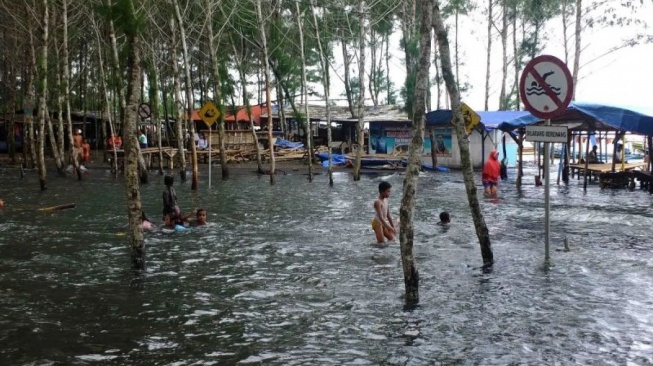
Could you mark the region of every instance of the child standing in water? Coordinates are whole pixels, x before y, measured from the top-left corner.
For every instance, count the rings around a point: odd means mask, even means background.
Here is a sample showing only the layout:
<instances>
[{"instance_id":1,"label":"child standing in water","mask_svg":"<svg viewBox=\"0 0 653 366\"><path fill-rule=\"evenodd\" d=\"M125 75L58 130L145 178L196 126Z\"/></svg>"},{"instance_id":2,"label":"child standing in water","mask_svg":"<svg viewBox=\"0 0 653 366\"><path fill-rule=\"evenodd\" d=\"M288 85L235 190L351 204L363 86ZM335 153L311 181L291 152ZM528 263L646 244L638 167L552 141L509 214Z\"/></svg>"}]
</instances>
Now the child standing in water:
<instances>
[{"instance_id":1,"label":"child standing in water","mask_svg":"<svg viewBox=\"0 0 653 366\"><path fill-rule=\"evenodd\" d=\"M173 187L174 180L174 176L164 176L164 183L166 188L163 192L163 216L169 215L173 219L181 216L180 210L177 202L177 198L176 193Z\"/></svg>"},{"instance_id":2,"label":"child standing in water","mask_svg":"<svg viewBox=\"0 0 653 366\"><path fill-rule=\"evenodd\" d=\"M384 181L380 183L378 188L379 192L379 196L374 202L375 216L371 223L378 243L384 243L386 238L390 241L394 240L396 232L395 224L390 213L389 204L389 198L391 191L391 184Z\"/></svg>"}]
</instances>

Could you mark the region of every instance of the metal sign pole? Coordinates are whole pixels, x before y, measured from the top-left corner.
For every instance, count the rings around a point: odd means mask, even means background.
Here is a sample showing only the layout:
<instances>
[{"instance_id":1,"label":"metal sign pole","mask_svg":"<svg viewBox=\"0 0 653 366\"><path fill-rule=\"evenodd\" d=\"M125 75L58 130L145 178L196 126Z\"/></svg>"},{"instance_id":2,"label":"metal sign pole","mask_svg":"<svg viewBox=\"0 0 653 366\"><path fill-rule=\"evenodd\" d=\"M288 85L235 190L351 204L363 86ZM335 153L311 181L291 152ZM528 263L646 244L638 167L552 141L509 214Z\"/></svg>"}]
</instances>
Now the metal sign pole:
<instances>
[{"instance_id":1,"label":"metal sign pole","mask_svg":"<svg viewBox=\"0 0 653 366\"><path fill-rule=\"evenodd\" d=\"M212 131L209 125L209 147L208 152L209 150L209 156L208 160L209 168L208 174L209 174L208 186L209 188L211 187L212 171L212 157L211 159L212 151L211 153L212 145Z\"/></svg>"},{"instance_id":2,"label":"metal sign pole","mask_svg":"<svg viewBox=\"0 0 653 366\"><path fill-rule=\"evenodd\" d=\"M550 253L549 249L550 239L550 165L549 167L550 161L549 155L550 153L550 143L545 141L544 146L544 162L545 196L545 261L545 265L550 265ZM551 126L551 120L547 118L546 122L546 126Z\"/></svg>"}]
</instances>

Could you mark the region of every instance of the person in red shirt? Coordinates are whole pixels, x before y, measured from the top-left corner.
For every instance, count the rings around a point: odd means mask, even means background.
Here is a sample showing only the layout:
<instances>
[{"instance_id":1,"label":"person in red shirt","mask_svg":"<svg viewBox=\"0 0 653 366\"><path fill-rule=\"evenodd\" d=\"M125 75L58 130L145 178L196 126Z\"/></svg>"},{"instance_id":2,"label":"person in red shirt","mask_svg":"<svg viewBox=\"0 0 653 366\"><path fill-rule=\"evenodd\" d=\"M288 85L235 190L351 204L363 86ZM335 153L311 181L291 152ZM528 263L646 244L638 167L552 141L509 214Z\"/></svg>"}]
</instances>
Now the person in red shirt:
<instances>
[{"instance_id":1,"label":"person in red shirt","mask_svg":"<svg viewBox=\"0 0 653 366\"><path fill-rule=\"evenodd\" d=\"M493 197L497 197L497 189L498 183L500 176L500 171L499 154L497 150L492 150L489 155L489 158L484 167L482 173L482 182L484 187L484 191L487 196Z\"/></svg>"},{"instance_id":2,"label":"person in red shirt","mask_svg":"<svg viewBox=\"0 0 653 366\"><path fill-rule=\"evenodd\" d=\"M85 139L83 140L82 149L82 160L83 164L88 164L90 160L90 149L91 151L90 145L87 139Z\"/></svg>"}]
</instances>

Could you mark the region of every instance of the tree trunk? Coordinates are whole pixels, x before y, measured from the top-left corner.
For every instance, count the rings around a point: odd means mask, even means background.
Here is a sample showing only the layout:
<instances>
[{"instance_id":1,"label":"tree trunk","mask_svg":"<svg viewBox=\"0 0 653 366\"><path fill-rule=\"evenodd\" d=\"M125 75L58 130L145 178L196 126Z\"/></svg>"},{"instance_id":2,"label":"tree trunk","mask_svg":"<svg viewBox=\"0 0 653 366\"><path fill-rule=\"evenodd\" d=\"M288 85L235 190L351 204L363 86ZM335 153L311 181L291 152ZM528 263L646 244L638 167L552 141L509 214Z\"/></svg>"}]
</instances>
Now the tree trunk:
<instances>
[{"instance_id":1,"label":"tree trunk","mask_svg":"<svg viewBox=\"0 0 653 366\"><path fill-rule=\"evenodd\" d=\"M197 156L195 142L195 124L192 117L194 108L190 59L186 38L185 28L177 0L172 0L175 14L180 33L180 38L182 46L182 53L184 65L185 77L186 103L187 101L186 112L188 117L190 133L189 141L191 153L192 177L191 190L198 190L198 175L199 177Z\"/></svg>"},{"instance_id":2,"label":"tree trunk","mask_svg":"<svg viewBox=\"0 0 653 366\"><path fill-rule=\"evenodd\" d=\"M44 154L46 135L45 131L46 121L47 82L48 78L47 71L48 47L49 29L49 11L48 0L42 0L43 11L41 29L41 50L38 62L38 68L37 73L40 77L39 84L39 94L38 121L39 125L37 138L38 144L38 166L40 187L42 191L47 189L46 184L47 171L46 167Z\"/></svg>"},{"instance_id":3,"label":"tree trunk","mask_svg":"<svg viewBox=\"0 0 653 366\"><path fill-rule=\"evenodd\" d=\"M257 132L256 132L249 99L247 96L247 78L245 68L245 61L243 56L239 55L235 45L233 45L235 58L240 79L241 87L243 95L243 103L245 106L254 143L257 166L257 174L265 174L263 167L262 155L259 143ZM267 111L269 115L272 111Z\"/></svg>"},{"instance_id":4,"label":"tree trunk","mask_svg":"<svg viewBox=\"0 0 653 366\"><path fill-rule=\"evenodd\" d=\"M307 100L308 98L307 89L308 89L306 73L306 62L304 52L304 39L302 27L303 28L301 11L298 2L296 2L297 19L300 42L301 68L302 82L302 88L306 96L306 100L304 104L304 116L309 126L307 140L308 162L308 178L309 182L313 182L313 168L312 164L313 160L312 139L312 131Z\"/></svg>"},{"instance_id":5,"label":"tree trunk","mask_svg":"<svg viewBox=\"0 0 653 366\"><path fill-rule=\"evenodd\" d=\"M413 253L414 237L414 224L413 224L419 172L422 164L422 151L424 142L425 116L427 88L429 76L431 45L432 3L428 0L420 0L419 5L421 17L420 26L420 44L419 65L415 85L412 112L412 140L409 150L409 159L403 187L403 195L400 210L400 246L405 288L406 302L416 304L419 300L419 275L415 265L415 261Z\"/></svg>"},{"instance_id":6,"label":"tree trunk","mask_svg":"<svg viewBox=\"0 0 653 366\"><path fill-rule=\"evenodd\" d=\"M354 108L353 95L351 85L351 74L350 76L351 59L349 54L347 50L347 44L343 35L341 42L341 46L343 58L344 68L344 82L345 92L348 104L348 107L352 117L355 117L356 115Z\"/></svg>"},{"instance_id":7,"label":"tree trunk","mask_svg":"<svg viewBox=\"0 0 653 366\"><path fill-rule=\"evenodd\" d=\"M434 170L434 172L436 168L438 163L437 152L436 140L434 130L434 128L430 128L429 131L429 136L431 148L431 156L432 166Z\"/></svg>"},{"instance_id":8,"label":"tree trunk","mask_svg":"<svg viewBox=\"0 0 653 366\"><path fill-rule=\"evenodd\" d=\"M175 108L177 116L176 121L176 129L178 153L180 158L180 177L182 181L186 181L187 177L186 174L187 164L185 154L185 149L183 128L184 114L184 110L181 93L179 66L178 64L176 47L177 43L176 38L176 31L175 20L172 14L169 21L170 22L171 32L170 61L172 65L173 88L174 92Z\"/></svg>"},{"instance_id":9,"label":"tree trunk","mask_svg":"<svg viewBox=\"0 0 653 366\"><path fill-rule=\"evenodd\" d=\"M114 74L116 75L115 82L115 86L119 100L120 108L120 120L124 121L127 102L124 90L124 85L122 81L122 75L120 65L119 53L117 43L115 31L115 26L113 21L109 21L109 29L110 33L109 36L112 47L112 59ZM140 147L138 143L134 144L138 150L138 160L140 176L140 181L144 183L148 182L147 167L140 151ZM107 0L107 5L111 7L111 0ZM86 125L85 119L86 114L84 112L84 128ZM123 132L125 140L128 136ZM134 131L134 136L137 136L136 131ZM82 105L86 106L86 100ZM138 123L134 127L138 129ZM140 81L140 74L137 80ZM137 85L141 85L138 81ZM138 98L138 93L135 94Z\"/></svg>"},{"instance_id":10,"label":"tree trunk","mask_svg":"<svg viewBox=\"0 0 653 366\"><path fill-rule=\"evenodd\" d=\"M488 39L487 43L486 64L485 94L484 107L487 112L489 109L489 101L490 83L491 61L492 39L493 12L493 0L488 0L488 24L487 33Z\"/></svg>"},{"instance_id":11,"label":"tree trunk","mask_svg":"<svg viewBox=\"0 0 653 366\"><path fill-rule=\"evenodd\" d=\"M563 40L564 54L565 54L564 61L567 65L569 61L569 53L568 26L569 28L568 19L568 6L569 4L568 0L562 0L560 5L561 7L561 16L563 28Z\"/></svg>"},{"instance_id":12,"label":"tree trunk","mask_svg":"<svg viewBox=\"0 0 653 366\"><path fill-rule=\"evenodd\" d=\"M514 77L512 91L512 95L516 96L517 100L515 104L516 104L516 110L520 110L519 93L518 85L519 83L520 59L517 40L517 7L516 2L513 2L513 6L512 33L513 58L514 68Z\"/></svg>"},{"instance_id":13,"label":"tree trunk","mask_svg":"<svg viewBox=\"0 0 653 366\"><path fill-rule=\"evenodd\" d=\"M62 80L63 88L63 100L65 111L66 124L68 128L67 135L68 140L70 143L69 149L70 161L77 175L78 180L82 180L82 176L78 160L74 157L73 140L73 126L72 121L70 95L71 91L70 82L70 61L68 37L68 19L67 15L68 9L68 0L62 0L62 27L63 32L62 36L63 70Z\"/></svg>"},{"instance_id":14,"label":"tree trunk","mask_svg":"<svg viewBox=\"0 0 653 366\"><path fill-rule=\"evenodd\" d=\"M377 55L379 46L378 45L377 33L372 28L370 31L370 71L368 75L368 88L372 102L375 107L378 106L378 95L379 87L378 89L377 66ZM381 41L381 48L383 45Z\"/></svg>"},{"instance_id":15,"label":"tree trunk","mask_svg":"<svg viewBox=\"0 0 653 366\"><path fill-rule=\"evenodd\" d=\"M137 131L138 120L137 109L139 104L138 99L138 93L139 79L141 74L139 42L138 34L131 34L128 38L130 52L128 62L129 78L129 83L127 93L127 98L128 102L127 107L123 114L125 117L124 133L125 139L124 143L126 188L128 206L129 222L129 231L132 251L131 255L133 267L140 270L144 269L145 265L145 256L143 232L141 226L142 208L139 183L139 157L140 153L138 144Z\"/></svg>"},{"instance_id":16,"label":"tree trunk","mask_svg":"<svg viewBox=\"0 0 653 366\"><path fill-rule=\"evenodd\" d=\"M455 12L454 16L455 20L455 53L454 57L455 61L455 78L456 88L459 92L460 88L460 84L459 82L460 77L459 66L460 66L459 57L459 9L458 9L460 5L456 4L455 7ZM453 103L452 105L452 111L454 108Z\"/></svg>"},{"instance_id":17,"label":"tree trunk","mask_svg":"<svg viewBox=\"0 0 653 366\"><path fill-rule=\"evenodd\" d=\"M280 80L277 80L275 88L277 99L277 105L279 106L278 111L278 116L282 131L286 140L290 140L290 134L289 127L287 123L287 120L285 116L285 110L284 106L285 102L283 94L283 91Z\"/></svg>"},{"instance_id":18,"label":"tree trunk","mask_svg":"<svg viewBox=\"0 0 653 366\"><path fill-rule=\"evenodd\" d=\"M332 141L331 120L329 90L330 86L329 71L329 64L321 42L322 36L319 29L319 23L317 17L316 0L312 0L311 2L313 17L318 48L320 61L320 69L322 76L322 82L324 90L324 98L326 109L327 135L328 166L328 173L329 185L333 186L334 183L333 178L332 153L331 143Z\"/></svg>"},{"instance_id":19,"label":"tree trunk","mask_svg":"<svg viewBox=\"0 0 653 366\"><path fill-rule=\"evenodd\" d=\"M159 74L157 68L156 53L153 49L151 53L151 60L149 64L149 98L151 110L152 111L151 120L155 126L158 151L158 171L159 175L164 175L163 166L163 153L161 137L161 125L162 127L159 108Z\"/></svg>"},{"instance_id":20,"label":"tree trunk","mask_svg":"<svg viewBox=\"0 0 653 366\"><path fill-rule=\"evenodd\" d=\"M212 79L213 79L213 95L220 113L218 124L218 133L220 144L220 160L222 179L225 180L229 177L225 147L225 134L224 127L225 121L224 110L219 68L217 63L218 55L216 51L215 37L213 27L213 2L210 0L205 0L205 8L208 34L209 56Z\"/></svg>"},{"instance_id":21,"label":"tree trunk","mask_svg":"<svg viewBox=\"0 0 653 366\"><path fill-rule=\"evenodd\" d=\"M53 159L54 159L57 170L60 176L65 176L65 166L61 152L59 149L58 139L57 136L63 136L60 134L55 134L54 127L47 106L46 106L44 115L45 119L45 123L47 128L47 135L50 145Z\"/></svg>"},{"instance_id":22,"label":"tree trunk","mask_svg":"<svg viewBox=\"0 0 653 366\"><path fill-rule=\"evenodd\" d=\"M112 152L113 150L112 169L113 173L117 178L119 166L118 165L117 146L113 142L113 138L117 136L113 124L112 117L110 111L111 105L109 97L109 91L107 86L107 82L102 54L102 46L98 33L97 37L98 51L98 65L100 73L100 87L103 98L103 109L104 111L102 119L106 118L109 125L111 140L112 138Z\"/></svg>"},{"instance_id":23,"label":"tree trunk","mask_svg":"<svg viewBox=\"0 0 653 366\"><path fill-rule=\"evenodd\" d=\"M581 48L582 16L583 9L582 8L582 0L576 0L576 14L575 37L575 43L574 62L572 76L574 90L577 90L578 77L580 65ZM575 101L575 92L573 97Z\"/></svg>"},{"instance_id":24,"label":"tree trunk","mask_svg":"<svg viewBox=\"0 0 653 366\"><path fill-rule=\"evenodd\" d=\"M29 60L27 68L27 75L26 98L24 111L25 113L25 127L23 146L23 150L28 152L29 162L28 166L33 167L37 162L35 135L34 125L33 110L35 102L35 92L34 79L37 77L36 72L36 55L33 32L31 21L27 20L29 35Z\"/></svg>"},{"instance_id":25,"label":"tree trunk","mask_svg":"<svg viewBox=\"0 0 653 366\"><path fill-rule=\"evenodd\" d=\"M507 42L509 21L508 16L508 8L506 4L507 0L502 0L502 26L500 35L502 44L502 78L500 94L499 101L499 110L508 110L507 93L508 62Z\"/></svg>"},{"instance_id":26,"label":"tree trunk","mask_svg":"<svg viewBox=\"0 0 653 366\"><path fill-rule=\"evenodd\" d=\"M55 74L55 87L56 93L54 93L55 96L57 116L57 134L54 133L54 127L52 124L52 119L48 117L48 134L55 163L58 172L60 176L65 177L65 161L64 140L63 109L61 86L61 55L58 47L55 47L55 55L56 61ZM56 10L53 14L53 24L55 24L55 18Z\"/></svg>"},{"instance_id":27,"label":"tree trunk","mask_svg":"<svg viewBox=\"0 0 653 366\"><path fill-rule=\"evenodd\" d=\"M439 62L439 56L438 52L437 47L434 47L434 62L436 85L436 110L440 110L442 106L441 101L442 97L441 86L442 83ZM434 32L433 37L433 44L436 45L437 43L437 37Z\"/></svg>"},{"instance_id":28,"label":"tree trunk","mask_svg":"<svg viewBox=\"0 0 653 366\"><path fill-rule=\"evenodd\" d=\"M226 149L226 144L225 137L226 139L224 113L221 112L221 115L219 121L218 130L218 134L220 142L220 160L222 180L226 180L229 178L229 171L227 162ZM218 103L218 107L224 110L224 106L221 100Z\"/></svg>"},{"instance_id":29,"label":"tree trunk","mask_svg":"<svg viewBox=\"0 0 653 366\"><path fill-rule=\"evenodd\" d=\"M246 64L245 55L240 55L235 45L232 41L234 55L240 80L243 97L243 103L246 109L251 132L254 143L257 166L257 174L265 174L263 167L262 155L259 143L257 132L256 132L249 99L247 96L248 93L247 88L247 77L245 67L246 69L245 62ZM272 111L267 111L269 115Z\"/></svg>"},{"instance_id":30,"label":"tree trunk","mask_svg":"<svg viewBox=\"0 0 653 366\"><path fill-rule=\"evenodd\" d=\"M10 109L9 114L11 123L9 124L7 129L8 135L8 147L9 157L12 164L16 164L16 148L15 150L16 144L15 138L16 136L14 128L16 119L17 99L17 90L16 83L12 82L10 85ZM10 75L8 79L12 80L16 80L16 74L14 66L10 66Z\"/></svg>"},{"instance_id":31,"label":"tree trunk","mask_svg":"<svg viewBox=\"0 0 653 366\"><path fill-rule=\"evenodd\" d=\"M267 38L265 28L265 23L262 15L261 4L261 0L257 0L257 14L259 25L259 29L261 37L263 56L265 67L264 72L265 72L266 106L268 119L268 136L270 159L270 184L275 185L276 176L275 160L274 149L273 132L271 99L270 82L271 77L267 44Z\"/></svg>"},{"instance_id":32,"label":"tree trunk","mask_svg":"<svg viewBox=\"0 0 653 366\"><path fill-rule=\"evenodd\" d=\"M465 125L460 106L461 106L460 95L452 71L449 44L444 24L439 7L439 1L436 1L434 6L433 15L433 25L437 36L441 59L443 75L450 97L452 109L454 117L454 127L458 141L461 158L461 163L466 190L470 208L476 232L480 245L484 265L488 266L493 263L493 256L488 228L486 224L479 204L469 149L469 141L465 129Z\"/></svg>"},{"instance_id":33,"label":"tree trunk","mask_svg":"<svg viewBox=\"0 0 653 366\"><path fill-rule=\"evenodd\" d=\"M358 122L356 126L358 145L354 167L353 177L354 181L360 180L361 176L362 159L364 147L364 125L365 121L364 116L365 88L364 89L365 69L365 37L366 33L365 20L365 0L360 0L359 5L359 21L360 25L359 46L359 58L358 62L359 72L359 85L360 83L357 113Z\"/></svg>"},{"instance_id":34,"label":"tree trunk","mask_svg":"<svg viewBox=\"0 0 653 366\"><path fill-rule=\"evenodd\" d=\"M392 85L390 79L390 66L389 68L390 61L389 46L390 42L389 38L391 37L389 32L384 36L386 37L385 44L385 61L386 71L385 69L386 75L386 91L387 95L386 104L390 105L394 103L394 99L392 95Z\"/></svg>"}]
</instances>

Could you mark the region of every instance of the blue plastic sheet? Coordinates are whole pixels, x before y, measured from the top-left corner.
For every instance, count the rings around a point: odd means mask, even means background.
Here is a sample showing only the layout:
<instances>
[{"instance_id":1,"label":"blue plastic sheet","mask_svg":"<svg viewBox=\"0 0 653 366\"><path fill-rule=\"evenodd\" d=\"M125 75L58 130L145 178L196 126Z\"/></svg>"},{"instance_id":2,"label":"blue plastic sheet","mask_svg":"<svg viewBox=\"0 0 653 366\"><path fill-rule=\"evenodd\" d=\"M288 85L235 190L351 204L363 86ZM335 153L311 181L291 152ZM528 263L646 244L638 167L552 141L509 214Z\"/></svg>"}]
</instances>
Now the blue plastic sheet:
<instances>
[{"instance_id":1,"label":"blue plastic sheet","mask_svg":"<svg viewBox=\"0 0 653 366\"><path fill-rule=\"evenodd\" d=\"M283 148L294 149L303 148L304 144L300 142L291 142L287 140L278 138L277 139L274 145Z\"/></svg>"}]
</instances>

